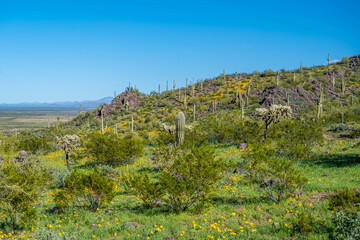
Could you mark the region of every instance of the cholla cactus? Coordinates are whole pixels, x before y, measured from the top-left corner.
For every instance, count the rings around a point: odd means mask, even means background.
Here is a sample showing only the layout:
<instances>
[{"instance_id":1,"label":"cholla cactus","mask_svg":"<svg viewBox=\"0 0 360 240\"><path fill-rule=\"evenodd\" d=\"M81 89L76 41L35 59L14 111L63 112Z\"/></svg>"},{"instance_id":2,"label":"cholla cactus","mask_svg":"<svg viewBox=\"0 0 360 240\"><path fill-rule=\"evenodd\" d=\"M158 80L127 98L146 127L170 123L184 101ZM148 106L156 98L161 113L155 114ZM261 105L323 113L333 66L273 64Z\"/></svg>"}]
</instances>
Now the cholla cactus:
<instances>
[{"instance_id":1,"label":"cholla cactus","mask_svg":"<svg viewBox=\"0 0 360 240\"><path fill-rule=\"evenodd\" d=\"M69 158L69 153L73 150L79 147L80 138L76 135L66 135L62 137L56 137L55 139L55 143L61 147L64 151L66 156L67 167L70 172L71 170Z\"/></svg>"},{"instance_id":2,"label":"cholla cactus","mask_svg":"<svg viewBox=\"0 0 360 240\"><path fill-rule=\"evenodd\" d=\"M292 110L291 110L290 106L275 105L271 105L270 109L261 108L257 108L255 114L258 118L265 122L266 130L267 130L268 128L272 123L275 124L282 120L286 119L291 118L292 114ZM265 133L265 137L266 139L267 131Z\"/></svg>"},{"instance_id":3,"label":"cholla cactus","mask_svg":"<svg viewBox=\"0 0 360 240\"><path fill-rule=\"evenodd\" d=\"M176 129L175 125L168 125L164 123L162 123L163 130L168 133L170 134L174 134L176 130Z\"/></svg>"}]
</instances>

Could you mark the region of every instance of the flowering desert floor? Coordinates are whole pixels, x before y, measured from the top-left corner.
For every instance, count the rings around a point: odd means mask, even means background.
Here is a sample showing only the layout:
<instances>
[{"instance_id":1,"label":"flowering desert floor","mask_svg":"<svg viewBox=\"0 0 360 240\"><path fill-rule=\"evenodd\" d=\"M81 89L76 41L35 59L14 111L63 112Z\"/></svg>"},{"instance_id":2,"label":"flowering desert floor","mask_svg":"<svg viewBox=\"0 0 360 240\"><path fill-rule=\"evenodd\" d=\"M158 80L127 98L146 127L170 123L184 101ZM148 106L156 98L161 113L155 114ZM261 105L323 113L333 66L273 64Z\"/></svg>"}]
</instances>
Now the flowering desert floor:
<instances>
[{"instance_id":1,"label":"flowering desert floor","mask_svg":"<svg viewBox=\"0 0 360 240\"><path fill-rule=\"evenodd\" d=\"M138 197L129 194L122 185L121 175L129 172L136 171L156 175L150 159L152 148L147 147L145 156L139 159L133 165L126 165L116 168L108 175L116 181L116 196L110 204L94 212L80 208L69 208L61 212L51 210L55 205L53 197L58 188L51 187L45 192L34 207L38 209L37 218L33 226L28 226L23 231L15 233L9 232L0 232L0 239L243 239L295 239L303 237L295 228L299 223L298 212L304 211L310 215L313 222L314 230L307 235L307 239L328 239L332 230L332 218L334 214L328 207L328 198L337 190L345 188L360 188L360 149L351 147L359 140L333 140L315 148L307 158L301 161L300 167L305 170L308 181L300 196L293 196L277 204L264 197L263 193L251 185L245 184L244 175L232 173L235 168L240 168L243 163L242 152L236 146L214 145L218 157L229 163L229 169L221 173L223 177L216 184L215 193L204 212L200 214L192 212L186 212L179 214L172 213L167 207L160 204L146 209ZM67 168L62 152L58 151L42 157L46 163L56 168ZM87 159L82 159L73 166L84 171L89 171L91 167L87 163Z\"/></svg>"}]
</instances>

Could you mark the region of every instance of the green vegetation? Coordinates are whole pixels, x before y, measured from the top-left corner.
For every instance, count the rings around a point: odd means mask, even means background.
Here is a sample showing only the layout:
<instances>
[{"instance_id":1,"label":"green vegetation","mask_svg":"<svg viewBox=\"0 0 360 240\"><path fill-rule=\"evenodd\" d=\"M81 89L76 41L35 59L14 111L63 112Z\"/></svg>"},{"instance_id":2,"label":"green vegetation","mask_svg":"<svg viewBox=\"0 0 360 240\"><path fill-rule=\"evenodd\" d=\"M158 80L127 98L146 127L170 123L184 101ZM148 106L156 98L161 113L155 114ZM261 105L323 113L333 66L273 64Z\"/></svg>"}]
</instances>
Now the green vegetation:
<instances>
[{"instance_id":1,"label":"green vegetation","mask_svg":"<svg viewBox=\"0 0 360 240\"><path fill-rule=\"evenodd\" d=\"M116 96L113 103L91 111L81 113L67 123L57 124L31 131L6 131L0 135L0 239L7 239L263 239L359 239L360 169L359 113L360 61L358 55L333 64L308 68L301 63L301 69L275 72L270 70L248 74L223 74L211 79L186 82L186 88L175 89L175 81L172 89L166 83L166 90L143 94L129 84L126 91Z\"/></svg>"}]
</instances>

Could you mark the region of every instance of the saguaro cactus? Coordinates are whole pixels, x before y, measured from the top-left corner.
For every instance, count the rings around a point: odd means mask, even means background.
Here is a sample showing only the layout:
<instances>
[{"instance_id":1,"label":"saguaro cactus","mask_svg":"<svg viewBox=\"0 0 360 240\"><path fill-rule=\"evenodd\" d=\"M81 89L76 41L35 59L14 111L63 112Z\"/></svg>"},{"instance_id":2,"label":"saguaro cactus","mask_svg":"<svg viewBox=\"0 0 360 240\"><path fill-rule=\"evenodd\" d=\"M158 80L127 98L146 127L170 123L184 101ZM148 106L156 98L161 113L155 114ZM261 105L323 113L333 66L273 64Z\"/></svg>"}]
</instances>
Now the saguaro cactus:
<instances>
[{"instance_id":1,"label":"saguaro cactus","mask_svg":"<svg viewBox=\"0 0 360 240\"><path fill-rule=\"evenodd\" d=\"M174 92L176 88L176 84L174 79L173 81L173 88Z\"/></svg>"},{"instance_id":2,"label":"saguaro cactus","mask_svg":"<svg viewBox=\"0 0 360 240\"><path fill-rule=\"evenodd\" d=\"M301 72L303 69L303 64L301 60L300 68Z\"/></svg>"},{"instance_id":3,"label":"saguaro cactus","mask_svg":"<svg viewBox=\"0 0 360 240\"><path fill-rule=\"evenodd\" d=\"M160 83L158 86L158 93L160 96Z\"/></svg>"},{"instance_id":4,"label":"saguaro cactus","mask_svg":"<svg viewBox=\"0 0 360 240\"><path fill-rule=\"evenodd\" d=\"M80 108L79 112L81 115L82 111L82 105L80 103Z\"/></svg>"},{"instance_id":5,"label":"saguaro cactus","mask_svg":"<svg viewBox=\"0 0 360 240\"><path fill-rule=\"evenodd\" d=\"M101 111L101 131L102 135L104 132L104 124L103 111Z\"/></svg>"},{"instance_id":6,"label":"saguaro cactus","mask_svg":"<svg viewBox=\"0 0 360 240\"><path fill-rule=\"evenodd\" d=\"M327 62L328 60L328 65L330 65L330 54L328 52L328 57Z\"/></svg>"},{"instance_id":7,"label":"saguaro cactus","mask_svg":"<svg viewBox=\"0 0 360 240\"><path fill-rule=\"evenodd\" d=\"M196 120L196 108L194 103L193 108L193 118L195 122Z\"/></svg>"},{"instance_id":8,"label":"saguaro cactus","mask_svg":"<svg viewBox=\"0 0 360 240\"><path fill-rule=\"evenodd\" d=\"M181 145L184 141L185 135L185 116L183 112L179 112L176 117L176 144L177 146Z\"/></svg>"},{"instance_id":9,"label":"saguaro cactus","mask_svg":"<svg viewBox=\"0 0 360 240\"><path fill-rule=\"evenodd\" d=\"M131 133L133 133L134 128L134 124L133 113L131 116Z\"/></svg>"},{"instance_id":10,"label":"saguaro cactus","mask_svg":"<svg viewBox=\"0 0 360 240\"><path fill-rule=\"evenodd\" d=\"M186 78L186 91L188 87L188 78Z\"/></svg>"},{"instance_id":11,"label":"saguaro cactus","mask_svg":"<svg viewBox=\"0 0 360 240\"><path fill-rule=\"evenodd\" d=\"M114 91L114 99L117 95L116 94L116 91Z\"/></svg>"},{"instance_id":12,"label":"saguaro cactus","mask_svg":"<svg viewBox=\"0 0 360 240\"><path fill-rule=\"evenodd\" d=\"M323 99L323 89L321 85L320 87L320 94L318 106L317 112L317 116L316 119L319 120L321 116L322 109Z\"/></svg>"},{"instance_id":13,"label":"saguaro cactus","mask_svg":"<svg viewBox=\"0 0 360 240\"><path fill-rule=\"evenodd\" d=\"M167 79L166 86L166 93L168 90L168 81Z\"/></svg>"},{"instance_id":14,"label":"saguaro cactus","mask_svg":"<svg viewBox=\"0 0 360 240\"><path fill-rule=\"evenodd\" d=\"M342 78L341 89L343 96L345 93L346 87L345 80L346 79Z\"/></svg>"}]
</instances>

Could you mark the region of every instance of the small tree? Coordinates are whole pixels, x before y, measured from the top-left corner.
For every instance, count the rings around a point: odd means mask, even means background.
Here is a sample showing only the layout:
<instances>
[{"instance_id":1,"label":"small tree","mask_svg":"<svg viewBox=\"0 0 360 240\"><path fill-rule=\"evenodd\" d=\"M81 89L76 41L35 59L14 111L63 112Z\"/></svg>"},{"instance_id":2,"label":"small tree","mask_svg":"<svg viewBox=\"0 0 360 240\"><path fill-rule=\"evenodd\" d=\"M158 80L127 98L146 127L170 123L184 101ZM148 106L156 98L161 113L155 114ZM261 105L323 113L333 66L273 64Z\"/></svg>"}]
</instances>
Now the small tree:
<instances>
[{"instance_id":1,"label":"small tree","mask_svg":"<svg viewBox=\"0 0 360 240\"><path fill-rule=\"evenodd\" d=\"M57 145L59 145L65 153L66 157L67 167L70 172L71 170L71 168L69 158L69 153L73 150L79 147L80 138L76 135L66 135L62 137L56 137L55 141Z\"/></svg>"},{"instance_id":2,"label":"small tree","mask_svg":"<svg viewBox=\"0 0 360 240\"><path fill-rule=\"evenodd\" d=\"M104 176L96 167L94 170L89 173L85 173L75 169L69 176L65 178L65 189L58 192L55 198L58 207L63 208L68 205L74 205L80 207L85 206L91 210L96 212L96 209L109 202L113 199L115 195L114 192L115 184L113 180Z\"/></svg>"},{"instance_id":3,"label":"small tree","mask_svg":"<svg viewBox=\"0 0 360 240\"><path fill-rule=\"evenodd\" d=\"M19 229L19 218L23 224L27 224L31 223L35 215L35 210L32 206L38 198L40 193L43 189L50 178L50 174L48 169L44 168L40 161L36 159L26 158L21 161L12 161L4 162L0 167L0 199L6 214L2 220L14 230Z\"/></svg>"},{"instance_id":4,"label":"small tree","mask_svg":"<svg viewBox=\"0 0 360 240\"><path fill-rule=\"evenodd\" d=\"M252 183L258 186L258 190L263 192L274 202L278 203L283 199L299 193L307 181L302 172L296 165L298 163L286 159L280 156L276 156L276 149L266 145L264 143L260 143L251 146L246 153L246 158L248 162L247 168L248 170L248 180Z\"/></svg>"}]
</instances>

